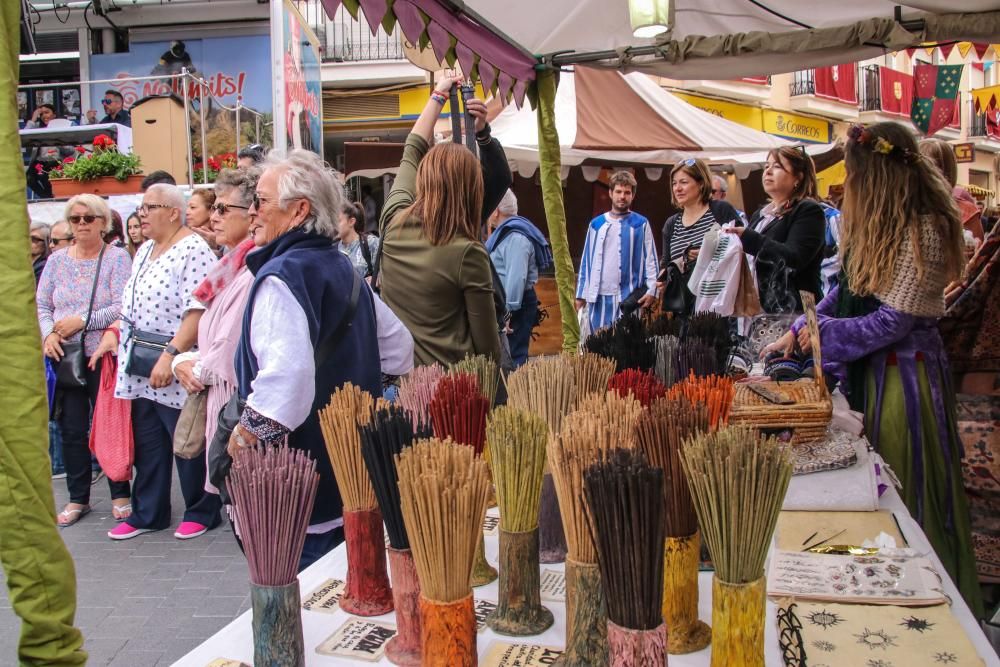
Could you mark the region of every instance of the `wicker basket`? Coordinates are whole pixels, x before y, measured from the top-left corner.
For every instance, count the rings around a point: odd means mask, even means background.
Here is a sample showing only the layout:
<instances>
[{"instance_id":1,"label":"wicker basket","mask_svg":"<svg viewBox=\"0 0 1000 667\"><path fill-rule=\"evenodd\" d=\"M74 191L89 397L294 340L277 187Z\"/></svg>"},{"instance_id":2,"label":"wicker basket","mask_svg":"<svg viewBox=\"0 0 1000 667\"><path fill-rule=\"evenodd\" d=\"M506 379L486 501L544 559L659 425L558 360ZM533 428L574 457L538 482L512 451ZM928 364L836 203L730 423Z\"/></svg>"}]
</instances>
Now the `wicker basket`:
<instances>
[{"instance_id":1,"label":"wicker basket","mask_svg":"<svg viewBox=\"0 0 1000 667\"><path fill-rule=\"evenodd\" d=\"M746 383L735 384L733 403L729 418L729 424L743 424L755 427L768 434L791 430L791 445L810 443L824 438L832 418L832 401L822 374L822 359L814 299L812 293L800 292L811 336L814 365L814 378L788 382L771 381L754 383L758 386L788 397L795 404L785 405L775 404L753 392Z\"/></svg>"}]
</instances>

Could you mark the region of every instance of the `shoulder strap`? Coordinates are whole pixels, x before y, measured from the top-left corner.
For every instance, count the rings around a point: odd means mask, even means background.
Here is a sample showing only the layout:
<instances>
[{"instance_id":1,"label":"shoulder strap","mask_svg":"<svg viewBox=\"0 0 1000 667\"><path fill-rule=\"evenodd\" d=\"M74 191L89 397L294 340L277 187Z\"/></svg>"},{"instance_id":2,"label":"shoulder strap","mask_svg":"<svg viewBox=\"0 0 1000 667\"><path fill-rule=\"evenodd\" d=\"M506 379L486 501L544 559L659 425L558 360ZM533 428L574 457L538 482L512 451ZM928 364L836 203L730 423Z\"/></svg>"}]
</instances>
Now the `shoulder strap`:
<instances>
[{"instance_id":1,"label":"shoulder strap","mask_svg":"<svg viewBox=\"0 0 1000 667\"><path fill-rule=\"evenodd\" d=\"M374 270L370 248L368 244L368 235L364 233L359 235L360 249L362 255L367 265L367 275L372 277Z\"/></svg>"},{"instance_id":2,"label":"shoulder strap","mask_svg":"<svg viewBox=\"0 0 1000 667\"><path fill-rule=\"evenodd\" d=\"M336 346L349 330L354 320L363 283L362 279L358 276L356 271L352 270L351 274L353 278L352 289L349 302L344 314L335 331L315 350L315 364L317 369L327 361Z\"/></svg>"},{"instance_id":3,"label":"shoulder strap","mask_svg":"<svg viewBox=\"0 0 1000 667\"><path fill-rule=\"evenodd\" d=\"M98 285L103 258L107 244L102 243L102 248L100 250L91 293L86 320L82 332L86 333L92 315L94 302Z\"/></svg>"}]
</instances>

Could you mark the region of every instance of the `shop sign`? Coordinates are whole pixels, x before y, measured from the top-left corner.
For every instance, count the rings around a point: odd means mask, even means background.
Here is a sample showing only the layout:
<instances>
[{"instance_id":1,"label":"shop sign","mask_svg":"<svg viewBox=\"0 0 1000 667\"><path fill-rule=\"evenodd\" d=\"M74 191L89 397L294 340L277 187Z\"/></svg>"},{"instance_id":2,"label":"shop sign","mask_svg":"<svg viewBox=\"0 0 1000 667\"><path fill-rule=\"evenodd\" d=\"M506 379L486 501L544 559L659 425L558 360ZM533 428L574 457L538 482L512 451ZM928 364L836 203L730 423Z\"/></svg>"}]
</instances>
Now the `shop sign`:
<instances>
[{"instance_id":1,"label":"shop sign","mask_svg":"<svg viewBox=\"0 0 1000 667\"><path fill-rule=\"evenodd\" d=\"M763 130L770 134L794 140L812 143L829 143L831 132L830 123L828 122L787 112L765 109L763 113Z\"/></svg>"},{"instance_id":2,"label":"shop sign","mask_svg":"<svg viewBox=\"0 0 1000 667\"><path fill-rule=\"evenodd\" d=\"M975 147L973 143L960 143L954 145L953 149L958 163L970 163L975 161Z\"/></svg>"},{"instance_id":3,"label":"shop sign","mask_svg":"<svg viewBox=\"0 0 1000 667\"><path fill-rule=\"evenodd\" d=\"M762 131L762 110L757 107L734 103L685 93L673 92L675 96L706 112L759 131Z\"/></svg>"}]
</instances>

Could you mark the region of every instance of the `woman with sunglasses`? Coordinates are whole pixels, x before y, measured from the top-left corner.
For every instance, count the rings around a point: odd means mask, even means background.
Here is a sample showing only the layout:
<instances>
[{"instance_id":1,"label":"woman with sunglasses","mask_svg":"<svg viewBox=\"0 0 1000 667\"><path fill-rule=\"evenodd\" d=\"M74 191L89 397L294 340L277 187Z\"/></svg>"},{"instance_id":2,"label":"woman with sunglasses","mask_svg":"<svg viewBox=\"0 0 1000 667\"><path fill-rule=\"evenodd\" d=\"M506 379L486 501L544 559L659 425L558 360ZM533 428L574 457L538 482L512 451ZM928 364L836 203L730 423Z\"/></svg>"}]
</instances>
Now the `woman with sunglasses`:
<instances>
[{"instance_id":1,"label":"woman with sunglasses","mask_svg":"<svg viewBox=\"0 0 1000 667\"><path fill-rule=\"evenodd\" d=\"M256 246L249 234L250 220L248 213L260 174L259 167L238 170L226 169L221 171L214 185L216 197L212 210L211 222L217 244L231 249L212 269L192 295L206 307L198 326L198 349L177 355L172 363L174 377L190 395L207 389L206 404L207 421L205 427L206 442L211 442L215 436L218 415L238 387L234 360L241 332L242 322L248 295L255 278L246 266L246 256ZM219 490L206 481L205 490L217 495Z\"/></svg>"},{"instance_id":2,"label":"woman with sunglasses","mask_svg":"<svg viewBox=\"0 0 1000 667\"><path fill-rule=\"evenodd\" d=\"M770 151L762 175L763 188L772 200L753 215L747 227L735 227L724 230L739 236L756 277L762 307L765 313L790 313L803 311L799 291L812 292L818 302L822 297L820 273L825 244L826 218L824 211L817 201L817 187L814 164L802 146L786 146Z\"/></svg>"},{"instance_id":3,"label":"woman with sunglasses","mask_svg":"<svg viewBox=\"0 0 1000 667\"><path fill-rule=\"evenodd\" d=\"M671 280L683 281L684 307L681 314L690 314L694 305L694 297L687 288L687 282L698 256L705 235L714 224L725 225L731 223L743 225L739 214L729 203L713 198L712 174L704 161L695 159L687 159L674 166L671 172L671 196L673 205L682 210L666 221L662 233L662 255L657 289L663 294Z\"/></svg>"},{"instance_id":4,"label":"woman with sunglasses","mask_svg":"<svg viewBox=\"0 0 1000 667\"><path fill-rule=\"evenodd\" d=\"M105 201L96 195L82 194L71 198L65 207L65 216L72 229L76 244L52 253L48 259L39 284L36 297L44 354L56 363L64 357L63 342L83 340L83 352L90 359L98 349L102 331L120 317L121 297L131 271L131 259L124 249L104 243L101 233L109 230L111 213ZM97 395L101 373L101 359L96 357L85 371L86 386L56 389L57 419L62 435L63 457L70 500L57 517L60 526L71 526L90 511L91 455L89 448L90 415ZM117 521L125 520L131 513L129 483L108 481L112 499L112 515Z\"/></svg>"}]
</instances>

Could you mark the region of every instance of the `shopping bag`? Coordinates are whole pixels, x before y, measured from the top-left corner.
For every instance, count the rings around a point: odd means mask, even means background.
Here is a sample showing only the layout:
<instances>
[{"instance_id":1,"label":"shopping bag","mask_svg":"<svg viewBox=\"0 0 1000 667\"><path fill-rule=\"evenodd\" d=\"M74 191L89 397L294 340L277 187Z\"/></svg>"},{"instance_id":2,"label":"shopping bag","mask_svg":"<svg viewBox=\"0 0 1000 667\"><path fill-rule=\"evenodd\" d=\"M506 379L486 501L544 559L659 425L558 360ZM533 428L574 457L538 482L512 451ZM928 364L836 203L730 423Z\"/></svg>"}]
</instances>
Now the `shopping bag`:
<instances>
[{"instance_id":1,"label":"shopping bag","mask_svg":"<svg viewBox=\"0 0 1000 667\"><path fill-rule=\"evenodd\" d=\"M752 317L762 313L762 306L760 301L758 288L745 253L741 252L740 264L737 291L732 314L737 317Z\"/></svg>"},{"instance_id":2,"label":"shopping bag","mask_svg":"<svg viewBox=\"0 0 1000 667\"><path fill-rule=\"evenodd\" d=\"M103 356L99 391L94 408L89 444L91 452L95 455L102 469L110 480L118 482L131 480L134 450L130 400L115 398L115 391L117 368L117 357L109 352Z\"/></svg>"},{"instance_id":3,"label":"shopping bag","mask_svg":"<svg viewBox=\"0 0 1000 667\"><path fill-rule=\"evenodd\" d=\"M578 347L580 352L585 351L585 343L587 339L592 333L589 311L589 304L586 304L577 311L579 331L579 340Z\"/></svg>"}]
</instances>

